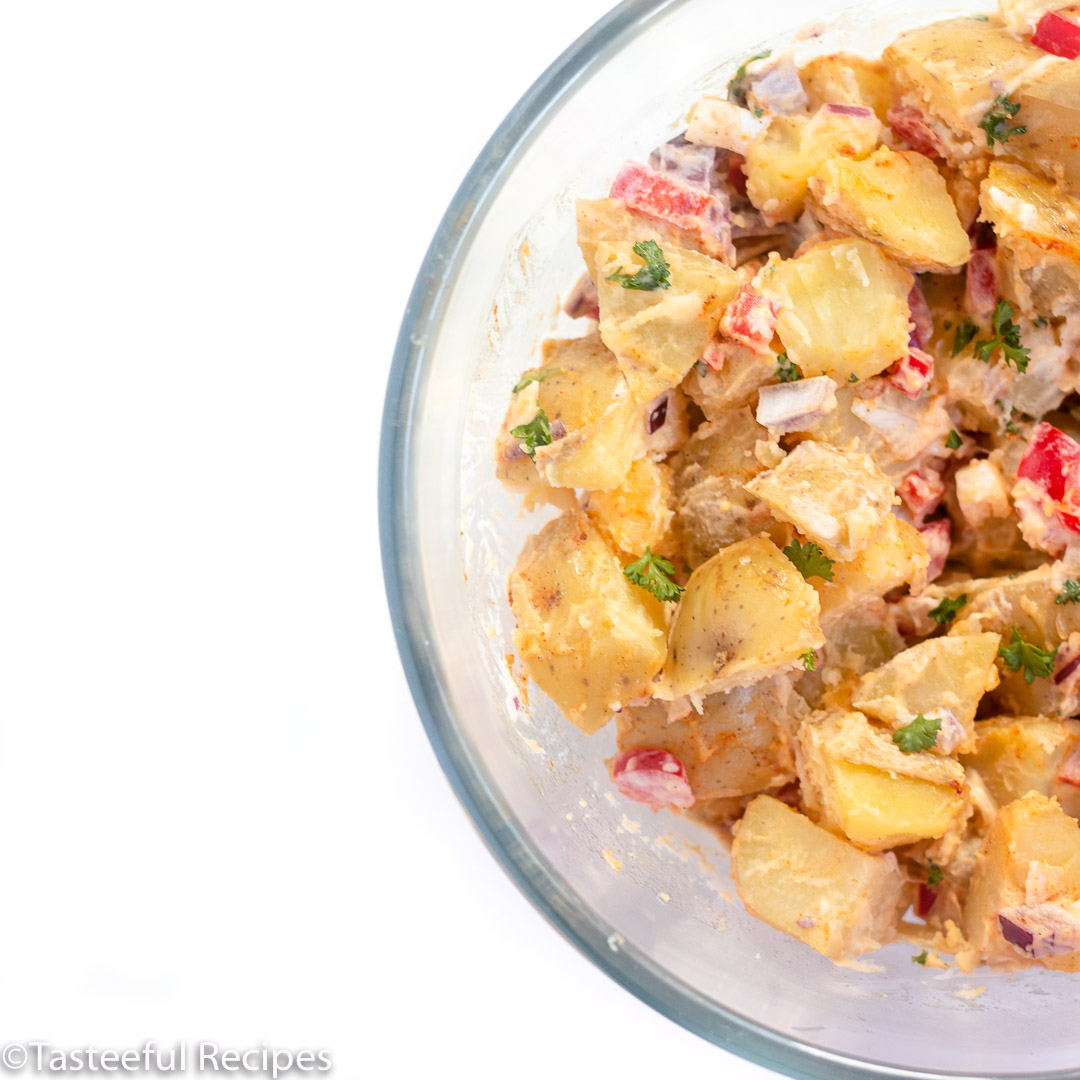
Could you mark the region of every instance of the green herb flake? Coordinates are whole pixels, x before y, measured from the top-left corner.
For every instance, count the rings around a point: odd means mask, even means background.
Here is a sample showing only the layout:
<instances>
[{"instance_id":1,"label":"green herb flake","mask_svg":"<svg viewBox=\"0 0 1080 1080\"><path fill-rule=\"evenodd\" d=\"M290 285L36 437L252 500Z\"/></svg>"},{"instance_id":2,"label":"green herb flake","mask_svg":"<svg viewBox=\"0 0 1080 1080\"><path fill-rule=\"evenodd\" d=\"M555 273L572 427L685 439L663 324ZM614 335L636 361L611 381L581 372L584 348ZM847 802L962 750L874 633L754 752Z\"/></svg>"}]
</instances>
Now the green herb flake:
<instances>
[{"instance_id":1,"label":"green herb flake","mask_svg":"<svg viewBox=\"0 0 1080 1080\"><path fill-rule=\"evenodd\" d=\"M652 553L648 546L644 556L624 568L623 573L630 582L650 592L660 601L676 601L684 590L670 578L675 572L673 564L669 561Z\"/></svg>"},{"instance_id":2,"label":"green herb flake","mask_svg":"<svg viewBox=\"0 0 1080 1080\"><path fill-rule=\"evenodd\" d=\"M741 106L747 106L748 77L747 69L750 64L762 59L766 59L771 56L771 49L766 49L750 57L741 64L727 86L727 92L728 100Z\"/></svg>"},{"instance_id":3,"label":"green herb flake","mask_svg":"<svg viewBox=\"0 0 1080 1080\"><path fill-rule=\"evenodd\" d=\"M912 961L920 965L925 966L928 958L928 952L925 948L920 954L912 957Z\"/></svg>"},{"instance_id":4,"label":"green herb flake","mask_svg":"<svg viewBox=\"0 0 1080 1080\"><path fill-rule=\"evenodd\" d=\"M964 593L954 599L943 598L938 605L929 612L930 617L941 627L954 620L959 611L967 604L968 595Z\"/></svg>"},{"instance_id":5,"label":"green herb flake","mask_svg":"<svg viewBox=\"0 0 1080 1080\"><path fill-rule=\"evenodd\" d=\"M515 385L512 390L513 395L518 393L532 383L540 383L554 376L565 373L562 369L548 371L530 372L523 376Z\"/></svg>"},{"instance_id":6,"label":"green herb flake","mask_svg":"<svg viewBox=\"0 0 1080 1080\"><path fill-rule=\"evenodd\" d=\"M940 866L932 860L928 860L927 877L927 887L932 889L940 886L944 879L944 875Z\"/></svg>"},{"instance_id":7,"label":"green herb flake","mask_svg":"<svg viewBox=\"0 0 1080 1080\"><path fill-rule=\"evenodd\" d=\"M1011 321L1015 310L1007 300L999 299L996 304L992 318L992 325L994 334L992 338L976 342L975 355L979 360L988 363L996 349L1001 349L1007 366L1013 364L1018 372L1025 372L1029 362L1029 349L1022 347L1019 334L1019 327Z\"/></svg>"},{"instance_id":8,"label":"green herb flake","mask_svg":"<svg viewBox=\"0 0 1080 1080\"><path fill-rule=\"evenodd\" d=\"M791 543L783 548L783 553L796 567L805 579L816 576L830 582L833 581L833 568L834 561L825 556L819 546L811 541L802 546L797 539L793 539Z\"/></svg>"},{"instance_id":9,"label":"green herb flake","mask_svg":"<svg viewBox=\"0 0 1080 1080\"><path fill-rule=\"evenodd\" d=\"M778 380L783 383L802 380L802 374L796 365L790 361L787 352L782 352L777 357L777 361L775 371L775 375Z\"/></svg>"},{"instance_id":10,"label":"green herb flake","mask_svg":"<svg viewBox=\"0 0 1080 1080\"><path fill-rule=\"evenodd\" d=\"M849 374L849 382L854 383L859 381L859 377L853 372Z\"/></svg>"},{"instance_id":11,"label":"green herb flake","mask_svg":"<svg viewBox=\"0 0 1080 1080\"><path fill-rule=\"evenodd\" d=\"M1055 605L1066 605L1072 603L1080 602L1080 583L1073 579L1067 579L1064 583L1062 590L1058 593L1055 599Z\"/></svg>"},{"instance_id":12,"label":"green herb flake","mask_svg":"<svg viewBox=\"0 0 1080 1080\"><path fill-rule=\"evenodd\" d=\"M943 323L943 327L946 331L950 329L954 326L951 320L945 320Z\"/></svg>"},{"instance_id":13,"label":"green herb flake","mask_svg":"<svg viewBox=\"0 0 1080 1080\"><path fill-rule=\"evenodd\" d=\"M693 369L699 377L704 378L707 376L709 369L707 365L704 361L700 359L694 362Z\"/></svg>"},{"instance_id":14,"label":"green herb flake","mask_svg":"<svg viewBox=\"0 0 1080 1080\"><path fill-rule=\"evenodd\" d=\"M670 266L665 259L662 250L655 240L647 240L634 243L632 251L646 263L632 275L623 273L621 265L611 274L605 280L618 282L625 289L648 291L659 289L667 290L670 286Z\"/></svg>"},{"instance_id":15,"label":"green herb flake","mask_svg":"<svg viewBox=\"0 0 1080 1080\"><path fill-rule=\"evenodd\" d=\"M799 656L803 663L804 669L808 671L814 671L816 667L817 658L815 650L809 650Z\"/></svg>"},{"instance_id":16,"label":"green herb flake","mask_svg":"<svg viewBox=\"0 0 1080 1080\"><path fill-rule=\"evenodd\" d=\"M892 741L905 753L913 753L927 750L934 745L941 725L941 718L927 718L920 712L912 722L899 728L893 732Z\"/></svg>"},{"instance_id":17,"label":"green herb flake","mask_svg":"<svg viewBox=\"0 0 1080 1080\"><path fill-rule=\"evenodd\" d=\"M1038 328L1045 327L1048 323L1048 321L1044 315L1038 315L1033 322L1033 325Z\"/></svg>"},{"instance_id":18,"label":"green herb flake","mask_svg":"<svg viewBox=\"0 0 1080 1080\"><path fill-rule=\"evenodd\" d=\"M1059 646L1050 651L1036 645L1024 641L1017 627L1013 626L1011 630L1010 644L1000 646L998 653L1007 668L1013 672L1023 671L1023 676L1026 683L1031 685L1037 677L1050 677Z\"/></svg>"},{"instance_id":19,"label":"green herb flake","mask_svg":"<svg viewBox=\"0 0 1080 1080\"><path fill-rule=\"evenodd\" d=\"M1015 116L1020 109L1020 104L1012 102L1007 94L1001 94L996 98L992 107L985 115L978 125L986 133L987 147L992 147L995 141L1004 144L1013 136L1025 133L1027 129L1022 125L1010 127L1009 120Z\"/></svg>"},{"instance_id":20,"label":"green herb flake","mask_svg":"<svg viewBox=\"0 0 1080 1080\"><path fill-rule=\"evenodd\" d=\"M959 449L962 445L962 439L958 433L954 430L950 430L949 434L945 441L946 448L953 450Z\"/></svg>"},{"instance_id":21,"label":"green herb flake","mask_svg":"<svg viewBox=\"0 0 1080 1080\"><path fill-rule=\"evenodd\" d=\"M974 338L978 331L978 327L976 323L970 319L965 319L957 324L952 353L954 357L960 354Z\"/></svg>"},{"instance_id":22,"label":"green herb flake","mask_svg":"<svg viewBox=\"0 0 1080 1080\"><path fill-rule=\"evenodd\" d=\"M511 436L523 441L523 450L531 459L535 459L535 452L538 447L548 445L553 441L549 419L543 409L539 409L533 420L526 424L519 425L511 429Z\"/></svg>"},{"instance_id":23,"label":"green herb flake","mask_svg":"<svg viewBox=\"0 0 1080 1080\"><path fill-rule=\"evenodd\" d=\"M752 110L753 114L756 118L761 118L764 114L764 109L760 107L756 107Z\"/></svg>"}]
</instances>

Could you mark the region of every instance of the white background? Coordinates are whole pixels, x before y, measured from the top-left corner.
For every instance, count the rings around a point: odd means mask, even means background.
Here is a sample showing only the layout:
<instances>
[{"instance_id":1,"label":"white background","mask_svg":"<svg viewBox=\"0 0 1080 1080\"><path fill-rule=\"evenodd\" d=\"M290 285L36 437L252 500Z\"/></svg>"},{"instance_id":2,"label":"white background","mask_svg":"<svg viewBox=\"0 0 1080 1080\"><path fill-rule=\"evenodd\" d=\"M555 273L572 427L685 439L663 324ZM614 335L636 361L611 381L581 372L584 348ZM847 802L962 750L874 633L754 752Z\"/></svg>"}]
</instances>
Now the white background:
<instances>
[{"instance_id":1,"label":"white background","mask_svg":"<svg viewBox=\"0 0 1080 1080\"><path fill-rule=\"evenodd\" d=\"M480 843L438 769L408 695L391 640L377 547L375 478L381 402L397 324L425 247L461 176L505 112L551 60L605 10L605 0L554 0L529 11L491 0L391 4L206 0L151 5L135 1L0 5L0 822L4 849L0 979L0 1042L38 1039L68 1047L211 1039L230 1046L328 1047L339 1077L767 1076L656 1015L586 963L528 906Z\"/></svg>"}]
</instances>

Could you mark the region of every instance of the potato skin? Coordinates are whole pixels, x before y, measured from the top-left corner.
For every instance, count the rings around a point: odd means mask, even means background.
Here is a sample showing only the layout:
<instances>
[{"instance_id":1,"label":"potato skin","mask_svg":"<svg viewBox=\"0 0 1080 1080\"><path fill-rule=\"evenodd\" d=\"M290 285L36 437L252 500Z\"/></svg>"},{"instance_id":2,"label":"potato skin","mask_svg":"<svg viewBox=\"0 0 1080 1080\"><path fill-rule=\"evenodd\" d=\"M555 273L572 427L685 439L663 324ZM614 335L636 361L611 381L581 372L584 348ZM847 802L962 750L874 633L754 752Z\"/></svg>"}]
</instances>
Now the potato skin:
<instances>
[{"instance_id":1,"label":"potato skin","mask_svg":"<svg viewBox=\"0 0 1080 1080\"><path fill-rule=\"evenodd\" d=\"M514 645L528 673L571 721L588 735L598 731L621 705L644 694L663 665L666 653L661 606L649 593L627 581L614 549L581 509L565 512L527 540L508 582L510 605L515 618Z\"/></svg>"}]
</instances>

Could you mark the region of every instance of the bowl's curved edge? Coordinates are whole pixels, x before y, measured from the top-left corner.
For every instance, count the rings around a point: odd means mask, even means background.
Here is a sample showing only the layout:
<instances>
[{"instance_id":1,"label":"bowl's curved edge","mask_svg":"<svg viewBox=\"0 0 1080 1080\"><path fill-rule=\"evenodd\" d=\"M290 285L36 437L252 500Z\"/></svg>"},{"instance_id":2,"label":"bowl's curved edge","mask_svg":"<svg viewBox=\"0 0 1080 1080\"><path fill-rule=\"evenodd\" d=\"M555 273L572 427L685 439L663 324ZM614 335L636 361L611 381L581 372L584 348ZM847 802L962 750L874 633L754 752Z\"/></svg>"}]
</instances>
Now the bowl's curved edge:
<instances>
[{"instance_id":1,"label":"bowl's curved edge","mask_svg":"<svg viewBox=\"0 0 1080 1080\"><path fill-rule=\"evenodd\" d=\"M663 13L683 0L624 0L572 44L528 89L486 144L456 192L427 251L408 300L393 355L382 419L378 470L380 543L386 591L396 642L410 690L440 766L485 843L520 890L555 929L606 974L646 1004L693 1033L752 1062L800 1080L955 1080L968 1074L904 1070L881 1063L844 1058L800 1042L728 1012L633 954L632 946L617 947L608 941L613 929L583 909L523 833L510 826L488 786L476 774L461 749L442 737L450 725L450 711L425 636L422 599L404 564L411 417L430 330L437 326L446 300L446 270L464 250L502 182L501 177L531 141L554 106L582 79ZM1060 1080L1063 1074L1031 1074L1030 1080Z\"/></svg>"}]
</instances>

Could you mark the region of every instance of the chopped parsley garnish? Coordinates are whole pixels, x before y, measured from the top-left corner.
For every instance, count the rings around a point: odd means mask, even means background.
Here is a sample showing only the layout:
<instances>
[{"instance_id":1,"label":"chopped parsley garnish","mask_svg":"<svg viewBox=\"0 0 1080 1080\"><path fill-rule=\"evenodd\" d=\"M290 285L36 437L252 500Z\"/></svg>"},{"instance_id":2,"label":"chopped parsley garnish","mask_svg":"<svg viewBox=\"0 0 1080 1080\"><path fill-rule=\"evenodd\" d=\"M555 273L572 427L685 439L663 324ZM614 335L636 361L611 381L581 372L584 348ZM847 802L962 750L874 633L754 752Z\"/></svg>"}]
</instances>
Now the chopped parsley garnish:
<instances>
[{"instance_id":1,"label":"chopped parsley garnish","mask_svg":"<svg viewBox=\"0 0 1080 1080\"><path fill-rule=\"evenodd\" d=\"M1009 645L1000 645L998 653L1009 670L1015 672L1023 671L1024 680L1029 685L1033 683L1036 677L1050 677L1059 646L1050 651L1036 645L1024 641L1017 627L1013 626L1011 630L1011 639Z\"/></svg>"},{"instance_id":2,"label":"chopped parsley garnish","mask_svg":"<svg viewBox=\"0 0 1080 1080\"><path fill-rule=\"evenodd\" d=\"M958 433L954 430L950 430L949 434L945 441L946 448L953 450L959 449L962 444L962 439Z\"/></svg>"},{"instance_id":3,"label":"chopped parsley garnish","mask_svg":"<svg viewBox=\"0 0 1080 1080\"><path fill-rule=\"evenodd\" d=\"M928 888L935 888L939 886L944 879L943 871L940 866L932 860L928 860L927 879L926 883Z\"/></svg>"},{"instance_id":4,"label":"chopped parsley garnish","mask_svg":"<svg viewBox=\"0 0 1080 1080\"><path fill-rule=\"evenodd\" d=\"M1021 346L1019 328L1012 320L1014 309L1008 301L1000 298L996 303L992 319L992 325L994 334L992 338L978 341L975 346L975 354L978 359L987 363L996 349L1001 348L1007 366L1012 363L1019 372L1025 372L1029 362L1029 349Z\"/></svg>"},{"instance_id":5,"label":"chopped parsley garnish","mask_svg":"<svg viewBox=\"0 0 1080 1080\"><path fill-rule=\"evenodd\" d=\"M694 362L693 369L699 377L703 378L707 376L709 370L708 366L704 361L699 359Z\"/></svg>"},{"instance_id":6,"label":"chopped parsley garnish","mask_svg":"<svg viewBox=\"0 0 1080 1080\"><path fill-rule=\"evenodd\" d=\"M978 327L976 323L970 319L965 319L957 324L952 353L954 357L964 350L974 337L978 331Z\"/></svg>"},{"instance_id":7,"label":"chopped parsley garnish","mask_svg":"<svg viewBox=\"0 0 1080 1080\"><path fill-rule=\"evenodd\" d=\"M753 114L756 118L761 118L764 114L764 109L760 107L756 107L752 110Z\"/></svg>"},{"instance_id":8,"label":"chopped parsley garnish","mask_svg":"<svg viewBox=\"0 0 1080 1080\"><path fill-rule=\"evenodd\" d=\"M1062 590L1058 593L1055 599L1055 604L1059 605L1080 602L1080 583L1073 579L1067 579L1064 583Z\"/></svg>"},{"instance_id":9,"label":"chopped parsley garnish","mask_svg":"<svg viewBox=\"0 0 1080 1080\"><path fill-rule=\"evenodd\" d=\"M516 394L532 383L540 383L551 377L564 373L562 369L538 372L530 372L523 376L515 385L512 390L512 394Z\"/></svg>"},{"instance_id":10,"label":"chopped parsley garnish","mask_svg":"<svg viewBox=\"0 0 1080 1080\"><path fill-rule=\"evenodd\" d=\"M850 373L848 382L853 383L859 381L858 376L854 373Z\"/></svg>"},{"instance_id":11,"label":"chopped parsley garnish","mask_svg":"<svg viewBox=\"0 0 1080 1080\"><path fill-rule=\"evenodd\" d=\"M816 576L830 582L833 581L833 568L834 561L825 556L819 546L811 541L802 546L797 539L793 539L790 544L783 548L783 553L796 567L805 579Z\"/></svg>"},{"instance_id":12,"label":"chopped parsley garnish","mask_svg":"<svg viewBox=\"0 0 1080 1080\"><path fill-rule=\"evenodd\" d=\"M953 325L952 321L948 320L943 320L943 328L946 330L951 329Z\"/></svg>"},{"instance_id":13,"label":"chopped parsley garnish","mask_svg":"<svg viewBox=\"0 0 1080 1080\"><path fill-rule=\"evenodd\" d=\"M795 364L791 362L786 351L778 354L775 372L776 377L779 381L784 383L801 380L803 375Z\"/></svg>"},{"instance_id":14,"label":"chopped parsley garnish","mask_svg":"<svg viewBox=\"0 0 1080 1080\"><path fill-rule=\"evenodd\" d=\"M941 726L941 718L927 718L920 712L912 722L899 728L893 732L892 741L905 753L912 753L924 751L934 745Z\"/></svg>"},{"instance_id":15,"label":"chopped parsley garnish","mask_svg":"<svg viewBox=\"0 0 1080 1080\"><path fill-rule=\"evenodd\" d=\"M659 289L666 289L670 287L670 266L665 259L662 250L655 240L637 241L633 246L633 252L646 263L633 274L623 273L621 265L605 279L618 282L625 289L648 291Z\"/></svg>"},{"instance_id":16,"label":"chopped parsley garnish","mask_svg":"<svg viewBox=\"0 0 1080 1080\"><path fill-rule=\"evenodd\" d=\"M1012 102L1007 94L1001 94L996 98L992 107L985 115L978 125L986 134L988 147L992 147L995 140L1003 144L1014 135L1026 133L1026 127L1022 125L1010 127L1009 120L1016 115L1020 108L1020 104Z\"/></svg>"},{"instance_id":17,"label":"chopped parsley garnish","mask_svg":"<svg viewBox=\"0 0 1080 1080\"><path fill-rule=\"evenodd\" d=\"M756 61L768 58L771 54L771 49L765 49L749 58L741 64L728 84L727 89L728 100L740 106L747 106L747 92L748 86L747 69L750 64Z\"/></svg>"},{"instance_id":18,"label":"chopped parsley garnish","mask_svg":"<svg viewBox=\"0 0 1080 1080\"><path fill-rule=\"evenodd\" d=\"M1033 321L1033 325L1038 328L1044 327L1049 323L1045 316L1039 314Z\"/></svg>"},{"instance_id":19,"label":"chopped parsley garnish","mask_svg":"<svg viewBox=\"0 0 1080 1080\"><path fill-rule=\"evenodd\" d=\"M522 440L524 444L523 449L526 455L534 460L537 447L551 444L553 440L549 419L543 409L539 409L533 420L526 424L519 425L513 428L510 433L512 437Z\"/></svg>"},{"instance_id":20,"label":"chopped parsley garnish","mask_svg":"<svg viewBox=\"0 0 1080 1080\"><path fill-rule=\"evenodd\" d=\"M672 562L651 553L651 548L647 547L644 556L624 568L623 573L630 582L650 592L660 601L676 601L684 589L670 578L675 572Z\"/></svg>"},{"instance_id":21,"label":"chopped parsley garnish","mask_svg":"<svg viewBox=\"0 0 1080 1080\"><path fill-rule=\"evenodd\" d=\"M954 599L943 598L938 605L929 612L930 616L940 627L952 621L967 602L969 596L965 593Z\"/></svg>"},{"instance_id":22,"label":"chopped parsley garnish","mask_svg":"<svg viewBox=\"0 0 1080 1080\"><path fill-rule=\"evenodd\" d=\"M912 957L912 961L925 967L928 957L928 952L925 948L920 954Z\"/></svg>"},{"instance_id":23,"label":"chopped parsley garnish","mask_svg":"<svg viewBox=\"0 0 1080 1080\"><path fill-rule=\"evenodd\" d=\"M814 671L816 668L816 663L817 659L815 650L809 650L799 656L803 663L804 669L808 671Z\"/></svg>"}]
</instances>

